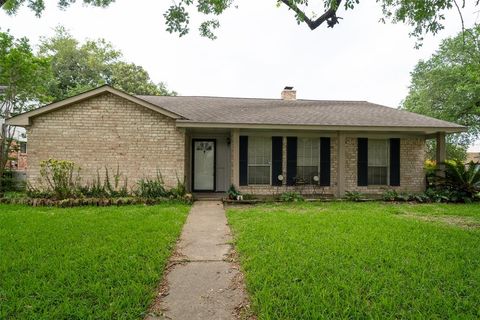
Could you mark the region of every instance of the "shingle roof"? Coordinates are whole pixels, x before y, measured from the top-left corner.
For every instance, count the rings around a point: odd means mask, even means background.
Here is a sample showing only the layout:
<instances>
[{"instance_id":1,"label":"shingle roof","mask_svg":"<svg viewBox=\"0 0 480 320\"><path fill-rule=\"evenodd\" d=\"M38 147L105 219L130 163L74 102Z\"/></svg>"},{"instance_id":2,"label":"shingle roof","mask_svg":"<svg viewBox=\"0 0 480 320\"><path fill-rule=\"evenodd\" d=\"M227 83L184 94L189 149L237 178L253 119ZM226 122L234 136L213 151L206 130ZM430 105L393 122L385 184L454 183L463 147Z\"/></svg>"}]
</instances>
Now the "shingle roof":
<instances>
[{"instance_id":1,"label":"shingle roof","mask_svg":"<svg viewBox=\"0 0 480 320\"><path fill-rule=\"evenodd\" d=\"M202 97L136 96L150 103L180 115L191 122L234 124L255 124L288 125L344 126L375 127L443 128L457 129L461 132L464 127L456 124L409 112L363 101L338 101L316 100L292 100L244 98Z\"/></svg>"}]
</instances>

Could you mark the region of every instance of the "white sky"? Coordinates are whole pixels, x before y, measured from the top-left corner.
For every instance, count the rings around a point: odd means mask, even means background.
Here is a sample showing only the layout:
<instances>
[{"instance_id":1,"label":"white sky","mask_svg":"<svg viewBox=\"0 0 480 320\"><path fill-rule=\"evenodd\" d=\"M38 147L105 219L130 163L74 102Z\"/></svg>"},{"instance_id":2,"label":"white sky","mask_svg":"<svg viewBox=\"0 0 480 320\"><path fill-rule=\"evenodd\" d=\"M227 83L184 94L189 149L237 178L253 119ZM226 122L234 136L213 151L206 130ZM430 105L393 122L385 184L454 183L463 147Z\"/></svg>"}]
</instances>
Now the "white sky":
<instances>
[{"instance_id":1,"label":"white sky","mask_svg":"<svg viewBox=\"0 0 480 320\"><path fill-rule=\"evenodd\" d=\"M163 15L171 0L118 0L106 9L88 7L78 4L64 11L56 9L56 0L46 0L47 8L39 20L29 9L23 8L12 18L0 12L0 26L2 30L8 29L17 37L26 36L36 45L40 36L52 36L54 26L63 25L79 40L103 37L124 53L125 59L143 66L155 82L166 81L169 87L183 95L203 95L278 98L284 85L293 85L297 90L297 98L318 99L365 100L394 107L398 106L407 93L411 71L419 59L427 59L435 50L442 39L460 32L460 19L454 11L447 13L447 24L445 30L435 36L428 35L421 50L414 49L415 40L408 37L409 29L406 25L383 24L378 21L381 16L380 6L373 1L364 1L353 11L341 12L342 22L331 30L323 26L311 32L305 24L297 25L292 13L282 6L277 9L275 0L236 0L239 9L232 8L220 17L221 26L217 33L218 39L214 41L199 37L197 29L199 15L193 13L190 34L182 38L165 31ZM478 12L468 7L463 12L467 27L479 19ZM480 151L480 144L475 149Z\"/></svg>"}]
</instances>

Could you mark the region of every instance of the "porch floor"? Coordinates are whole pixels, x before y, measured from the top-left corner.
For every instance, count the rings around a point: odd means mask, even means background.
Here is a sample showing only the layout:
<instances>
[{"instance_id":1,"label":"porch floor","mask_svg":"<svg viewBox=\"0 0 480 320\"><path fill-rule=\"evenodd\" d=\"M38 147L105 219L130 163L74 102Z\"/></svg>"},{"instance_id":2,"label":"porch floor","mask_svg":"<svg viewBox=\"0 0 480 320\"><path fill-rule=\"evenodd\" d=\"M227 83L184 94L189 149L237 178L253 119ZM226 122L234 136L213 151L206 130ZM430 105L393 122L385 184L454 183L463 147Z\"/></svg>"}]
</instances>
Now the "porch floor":
<instances>
[{"instance_id":1,"label":"porch floor","mask_svg":"<svg viewBox=\"0 0 480 320\"><path fill-rule=\"evenodd\" d=\"M194 192L193 195L194 200L211 201L218 201L223 199L226 195L226 193L224 192Z\"/></svg>"}]
</instances>

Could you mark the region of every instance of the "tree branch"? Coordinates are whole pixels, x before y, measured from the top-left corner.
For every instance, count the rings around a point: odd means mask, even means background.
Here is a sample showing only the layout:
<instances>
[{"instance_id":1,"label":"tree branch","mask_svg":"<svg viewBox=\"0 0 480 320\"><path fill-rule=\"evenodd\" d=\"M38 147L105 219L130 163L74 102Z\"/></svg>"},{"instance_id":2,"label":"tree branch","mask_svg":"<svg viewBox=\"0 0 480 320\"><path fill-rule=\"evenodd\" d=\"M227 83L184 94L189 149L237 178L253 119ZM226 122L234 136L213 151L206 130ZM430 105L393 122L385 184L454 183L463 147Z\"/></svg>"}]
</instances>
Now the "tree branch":
<instances>
[{"instance_id":1,"label":"tree branch","mask_svg":"<svg viewBox=\"0 0 480 320\"><path fill-rule=\"evenodd\" d=\"M336 17L336 13L341 4L342 0L336 0L335 5L331 7L326 11L320 17L315 20L310 19L292 0L279 0L295 12L298 16L302 20L308 25L311 30L315 29L319 26L326 21L328 22L328 26L331 27L338 23L338 18Z\"/></svg>"},{"instance_id":2,"label":"tree branch","mask_svg":"<svg viewBox=\"0 0 480 320\"><path fill-rule=\"evenodd\" d=\"M0 0L0 8L8 1L6 0Z\"/></svg>"}]
</instances>

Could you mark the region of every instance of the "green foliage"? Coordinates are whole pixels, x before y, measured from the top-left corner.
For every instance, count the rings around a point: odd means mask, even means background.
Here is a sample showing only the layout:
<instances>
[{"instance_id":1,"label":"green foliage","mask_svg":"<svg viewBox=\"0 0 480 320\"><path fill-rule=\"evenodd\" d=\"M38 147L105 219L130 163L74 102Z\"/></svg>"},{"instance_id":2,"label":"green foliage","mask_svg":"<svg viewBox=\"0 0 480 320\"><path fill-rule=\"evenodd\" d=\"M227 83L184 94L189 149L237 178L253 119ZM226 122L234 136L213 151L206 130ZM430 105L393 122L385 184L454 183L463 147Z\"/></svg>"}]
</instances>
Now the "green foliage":
<instances>
[{"instance_id":1,"label":"green foliage","mask_svg":"<svg viewBox=\"0 0 480 320\"><path fill-rule=\"evenodd\" d=\"M302 202L305 200L303 196L299 193L294 191L289 191L291 192L285 192L280 195L279 199L283 202Z\"/></svg>"},{"instance_id":2,"label":"green foliage","mask_svg":"<svg viewBox=\"0 0 480 320\"><path fill-rule=\"evenodd\" d=\"M237 200L237 197L241 194L236 188L232 183L227 191L227 195L228 199L233 200Z\"/></svg>"},{"instance_id":3,"label":"green foliage","mask_svg":"<svg viewBox=\"0 0 480 320\"><path fill-rule=\"evenodd\" d=\"M385 201L393 201L397 200L398 196L398 194L396 190L390 189L386 189L382 194L382 199Z\"/></svg>"},{"instance_id":4,"label":"green foliage","mask_svg":"<svg viewBox=\"0 0 480 320\"><path fill-rule=\"evenodd\" d=\"M345 194L345 199L349 200L347 201L352 201L357 202L362 200L365 199L365 196L361 193L357 191L346 191Z\"/></svg>"},{"instance_id":5,"label":"green foliage","mask_svg":"<svg viewBox=\"0 0 480 320\"><path fill-rule=\"evenodd\" d=\"M449 139L451 149L451 144L459 144L465 147L480 136L480 45L480 26L476 26L454 37L444 40L435 54L427 60L418 63L411 75L412 76L409 94L403 102L403 108L409 111L468 126L468 133L454 136ZM454 157L462 161L463 155ZM450 154L449 159L454 158Z\"/></svg>"},{"instance_id":6,"label":"green foliage","mask_svg":"<svg viewBox=\"0 0 480 320\"><path fill-rule=\"evenodd\" d=\"M3 121L17 114L34 108L49 99L45 85L49 82L52 76L48 59L36 57L33 52L28 40L25 38L16 39L7 32L0 32L0 85L5 87L0 95L0 186L7 187L10 182L4 179L9 178L4 173L16 132L16 128L6 124Z\"/></svg>"},{"instance_id":7,"label":"green foliage","mask_svg":"<svg viewBox=\"0 0 480 320\"><path fill-rule=\"evenodd\" d=\"M40 46L40 55L51 60L52 69L55 79L47 84L50 95L57 101L73 95L78 94L101 85L107 84L131 94L146 95L176 95L175 91L169 91L164 83L156 84L152 82L148 73L143 67L122 61L122 53L114 48L112 44L103 39L91 40L81 44L63 27L58 27L54 36L50 38L42 38Z\"/></svg>"},{"instance_id":8,"label":"green foliage","mask_svg":"<svg viewBox=\"0 0 480 320\"><path fill-rule=\"evenodd\" d=\"M255 200L258 198L253 194L243 194L242 196L243 200Z\"/></svg>"},{"instance_id":9,"label":"green foliage","mask_svg":"<svg viewBox=\"0 0 480 320\"><path fill-rule=\"evenodd\" d=\"M151 199L168 197L169 194L165 188L163 179L160 172L157 172L157 176L154 178L144 178L139 181L137 185L138 185L136 192L135 192L137 196L144 198L149 198Z\"/></svg>"},{"instance_id":10,"label":"green foliage","mask_svg":"<svg viewBox=\"0 0 480 320\"><path fill-rule=\"evenodd\" d=\"M4 170L0 179L0 194L11 191L15 191L15 183L13 175L13 172L10 170Z\"/></svg>"},{"instance_id":11,"label":"green foliage","mask_svg":"<svg viewBox=\"0 0 480 320\"><path fill-rule=\"evenodd\" d=\"M63 160L49 159L40 162L40 175L39 184L43 187L43 191L50 194L53 198L58 199L74 198L79 195L80 173L80 168L76 166L73 161ZM36 192L35 188L31 187L29 189L32 194Z\"/></svg>"},{"instance_id":12,"label":"green foliage","mask_svg":"<svg viewBox=\"0 0 480 320\"><path fill-rule=\"evenodd\" d=\"M231 208L226 213L235 238L235 247L239 254L253 311L259 319L407 319L443 318L477 319L480 308L480 237L478 229L465 230L456 225L426 221L438 217L445 217L454 221L466 220L477 226L480 222L480 206L461 204L397 204L393 205L377 202L358 203L344 202L308 203L261 205L241 209Z\"/></svg>"},{"instance_id":13,"label":"green foliage","mask_svg":"<svg viewBox=\"0 0 480 320\"><path fill-rule=\"evenodd\" d=\"M471 162L467 165L459 161L448 161L444 163L445 169L445 178L439 176L438 186L444 189L457 193L457 198L455 202L459 201L468 202L475 200L480 192L480 164L478 163Z\"/></svg>"},{"instance_id":14,"label":"green foliage","mask_svg":"<svg viewBox=\"0 0 480 320\"><path fill-rule=\"evenodd\" d=\"M85 197L102 198L111 198L128 197L129 193L127 185L128 185L128 181L126 177L122 180L122 175L120 172L118 165L116 171L113 177L113 184L111 180L109 171L107 167L105 167L105 174L103 184L100 176L100 172L97 172L97 179L86 185L79 186L79 191L81 195Z\"/></svg>"},{"instance_id":15,"label":"green foliage","mask_svg":"<svg viewBox=\"0 0 480 320\"><path fill-rule=\"evenodd\" d=\"M169 194L171 198L172 197L176 199L184 199L187 195L187 188L185 182L186 181L182 181L177 177L177 186L169 190Z\"/></svg>"},{"instance_id":16,"label":"green foliage","mask_svg":"<svg viewBox=\"0 0 480 320\"><path fill-rule=\"evenodd\" d=\"M424 34L435 34L444 28L445 12L458 4L454 0L379 0L377 1L383 12L382 22L388 20L394 23L404 23L411 28L410 36L417 38L417 46L421 45ZM190 30L190 14L192 9L198 12L204 19L200 24L199 29L200 35L212 39L216 38L213 31L219 27L219 22L216 18L232 7L236 8L239 1L231 0L179 0L173 2L163 15L165 19L166 30L171 33L177 33L180 37L188 34ZM337 11L342 8L347 12L354 10L360 0L320 0L316 1L294 0L277 0L277 6L284 5L291 10L298 24L305 24L312 30L325 23L329 27L334 27L341 18L337 16ZM30 9L34 11L37 16L41 16L45 8L44 0L7 0L3 8L8 14L16 14L19 8L27 2ZM86 4L99 7L105 7L111 4L115 0L82 0ZM58 6L63 9L76 2L72 0L58 0ZM477 0L475 6L480 5Z\"/></svg>"},{"instance_id":17,"label":"green foliage","mask_svg":"<svg viewBox=\"0 0 480 320\"><path fill-rule=\"evenodd\" d=\"M454 141L458 138L457 137L448 135L446 138L446 160L456 160L465 161L467 156L467 146L464 144L458 144ZM426 141L426 159L434 161L436 158L436 142L433 138Z\"/></svg>"},{"instance_id":18,"label":"green foliage","mask_svg":"<svg viewBox=\"0 0 480 320\"><path fill-rule=\"evenodd\" d=\"M151 303L164 272L164 268L175 244L190 207L179 203L166 203L154 206L101 207L53 208L43 207L37 208L20 205L0 205L0 246L1 250L0 269L1 286L0 295L0 319L136 319L143 318Z\"/></svg>"}]
</instances>

